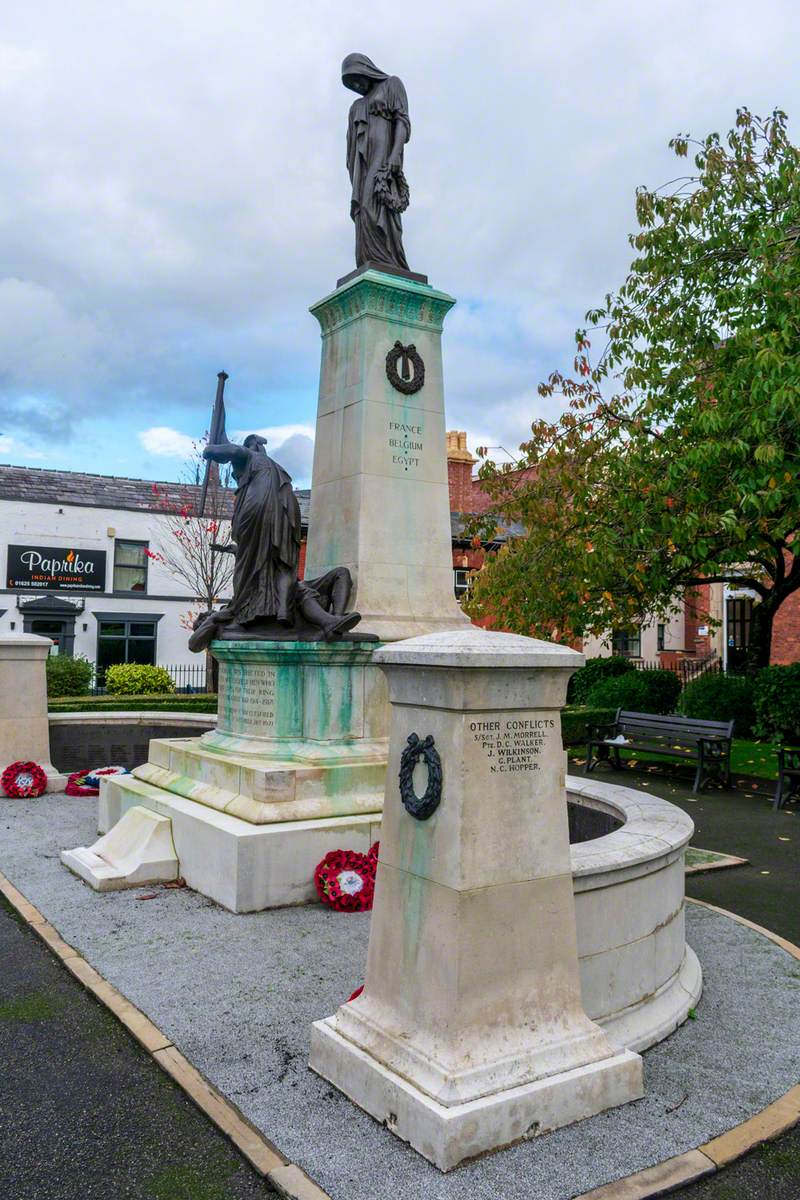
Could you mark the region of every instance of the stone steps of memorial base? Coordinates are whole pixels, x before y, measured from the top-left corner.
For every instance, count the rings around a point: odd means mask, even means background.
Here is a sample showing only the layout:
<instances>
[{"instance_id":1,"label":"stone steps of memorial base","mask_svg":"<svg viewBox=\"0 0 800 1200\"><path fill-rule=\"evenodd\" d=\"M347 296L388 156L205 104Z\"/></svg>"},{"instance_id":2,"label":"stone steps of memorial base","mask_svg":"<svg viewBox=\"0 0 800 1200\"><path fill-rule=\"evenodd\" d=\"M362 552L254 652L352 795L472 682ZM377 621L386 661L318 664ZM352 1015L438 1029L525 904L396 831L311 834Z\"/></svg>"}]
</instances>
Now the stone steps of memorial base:
<instances>
[{"instance_id":1,"label":"stone steps of memorial base","mask_svg":"<svg viewBox=\"0 0 800 1200\"><path fill-rule=\"evenodd\" d=\"M134 777L144 783L254 824L336 817L382 812L386 767L384 757L360 762L315 766L225 758L198 749L196 740L190 747L185 739L163 739L151 742L150 761L134 769Z\"/></svg>"}]
</instances>

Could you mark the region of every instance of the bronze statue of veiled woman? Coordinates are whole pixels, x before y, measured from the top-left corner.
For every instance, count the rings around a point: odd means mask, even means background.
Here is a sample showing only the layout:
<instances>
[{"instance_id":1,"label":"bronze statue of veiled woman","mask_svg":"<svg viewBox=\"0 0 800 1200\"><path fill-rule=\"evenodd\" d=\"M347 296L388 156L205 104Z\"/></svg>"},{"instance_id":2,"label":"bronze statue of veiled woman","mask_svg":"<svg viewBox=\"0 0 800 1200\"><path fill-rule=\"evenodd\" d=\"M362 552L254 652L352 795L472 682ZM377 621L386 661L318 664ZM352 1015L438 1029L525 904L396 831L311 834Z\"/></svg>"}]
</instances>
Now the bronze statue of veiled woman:
<instances>
[{"instance_id":1,"label":"bronze statue of veiled woman","mask_svg":"<svg viewBox=\"0 0 800 1200\"><path fill-rule=\"evenodd\" d=\"M403 149L411 134L406 91L401 80L382 71L364 54L355 53L347 56L342 63L342 79L344 86L360 94L350 108L347 143L347 165L352 185L351 216L355 224L356 244L356 266L382 265L409 271L403 247L401 213L408 206L409 192L403 172Z\"/></svg>"}]
</instances>

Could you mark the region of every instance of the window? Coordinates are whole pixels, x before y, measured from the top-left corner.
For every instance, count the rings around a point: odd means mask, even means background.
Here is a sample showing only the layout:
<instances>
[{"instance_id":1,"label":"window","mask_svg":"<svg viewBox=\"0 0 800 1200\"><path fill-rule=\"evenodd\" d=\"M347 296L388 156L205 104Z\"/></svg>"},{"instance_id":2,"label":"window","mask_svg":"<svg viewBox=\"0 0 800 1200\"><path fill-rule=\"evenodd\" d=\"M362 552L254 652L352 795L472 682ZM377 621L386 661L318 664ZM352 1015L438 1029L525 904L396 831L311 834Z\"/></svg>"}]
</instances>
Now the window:
<instances>
[{"instance_id":1,"label":"window","mask_svg":"<svg viewBox=\"0 0 800 1200\"><path fill-rule=\"evenodd\" d=\"M106 667L125 662L156 664L157 616L145 619L136 614L122 616L116 615L105 618L98 614L97 674L102 681Z\"/></svg>"},{"instance_id":2,"label":"window","mask_svg":"<svg viewBox=\"0 0 800 1200\"><path fill-rule=\"evenodd\" d=\"M459 568L454 568L454 591L457 600L461 601L464 595L468 592L470 584L470 573L469 569Z\"/></svg>"},{"instance_id":3,"label":"window","mask_svg":"<svg viewBox=\"0 0 800 1200\"><path fill-rule=\"evenodd\" d=\"M641 653L641 632L639 628L635 630L617 630L612 635L612 654L627 657L639 657Z\"/></svg>"},{"instance_id":4,"label":"window","mask_svg":"<svg viewBox=\"0 0 800 1200\"><path fill-rule=\"evenodd\" d=\"M657 651L663 651L665 648L665 624L657 624Z\"/></svg>"},{"instance_id":5,"label":"window","mask_svg":"<svg viewBox=\"0 0 800 1200\"><path fill-rule=\"evenodd\" d=\"M145 592L147 581L147 542L138 542L117 539L115 543L113 590L123 592Z\"/></svg>"}]
</instances>

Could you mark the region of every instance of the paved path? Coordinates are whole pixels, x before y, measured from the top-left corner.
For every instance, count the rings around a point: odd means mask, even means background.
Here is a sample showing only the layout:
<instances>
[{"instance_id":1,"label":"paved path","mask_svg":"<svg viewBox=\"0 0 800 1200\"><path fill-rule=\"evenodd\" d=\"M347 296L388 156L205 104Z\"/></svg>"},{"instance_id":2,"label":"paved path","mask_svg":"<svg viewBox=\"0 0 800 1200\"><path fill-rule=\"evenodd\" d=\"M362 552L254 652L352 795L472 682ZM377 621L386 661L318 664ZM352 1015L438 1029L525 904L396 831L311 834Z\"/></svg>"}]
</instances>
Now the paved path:
<instances>
[{"instance_id":1,"label":"paved path","mask_svg":"<svg viewBox=\"0 0 800 1200\"><path fill-rule=\"evenodd\" d=\"M260 1200L274 1193L237 1155L225 1137L216 1130L105 1009L80 986L0 896L0 1197L6 1200Z\"/></svg>"},{"instance_id":2,"label":"paved path","mask_svg":"<svg viewBox=\"0 0 800 1200\"><path fill-rule=\"evenodd\" d=\"M622 783L651 791L680 806L694 819L697 831L692 843L705 849L723 851L749 859L751 866L687 876L687 895L724 907L800 944L800 812L795 813L796 805L776 813L771 808L771 785L766 781L753 779L749 792L710 790L694 798L684 776L671 777L634 768L616 772L601 768L592 773L598 780ZM800 1126L774 1143L764 1146L712 1178L680 1191L681 1200L797 1200L800 1195Z\"/></svg>"}]
</instances>

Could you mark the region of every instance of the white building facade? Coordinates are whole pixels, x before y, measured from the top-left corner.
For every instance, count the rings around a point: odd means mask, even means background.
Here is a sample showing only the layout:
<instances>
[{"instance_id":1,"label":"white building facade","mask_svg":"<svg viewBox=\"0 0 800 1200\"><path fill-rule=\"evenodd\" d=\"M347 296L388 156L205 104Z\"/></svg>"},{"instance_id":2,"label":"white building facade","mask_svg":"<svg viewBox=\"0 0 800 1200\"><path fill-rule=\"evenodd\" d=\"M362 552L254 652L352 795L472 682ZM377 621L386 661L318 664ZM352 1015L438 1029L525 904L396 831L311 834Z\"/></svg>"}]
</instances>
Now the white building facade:
<instances>
[{"instance_id":1,"label":"white building facade","mask_svg":"<svg viewBox=\"0 0 800 1200\"><path fill-rule=\"evenodd\" d=\"M53 638L55 653L86 657L101 671L112 663L139 662L184 668L201 665L201 657L189 653L187 622L202 606L186 581L173 574L159 558L175 524L164 509L196 504L198 489L191 486L13 466L0 466L0 553L5 585L0 591L0 633L32 632Z\"/></svg>"}]
</instances>

